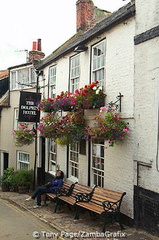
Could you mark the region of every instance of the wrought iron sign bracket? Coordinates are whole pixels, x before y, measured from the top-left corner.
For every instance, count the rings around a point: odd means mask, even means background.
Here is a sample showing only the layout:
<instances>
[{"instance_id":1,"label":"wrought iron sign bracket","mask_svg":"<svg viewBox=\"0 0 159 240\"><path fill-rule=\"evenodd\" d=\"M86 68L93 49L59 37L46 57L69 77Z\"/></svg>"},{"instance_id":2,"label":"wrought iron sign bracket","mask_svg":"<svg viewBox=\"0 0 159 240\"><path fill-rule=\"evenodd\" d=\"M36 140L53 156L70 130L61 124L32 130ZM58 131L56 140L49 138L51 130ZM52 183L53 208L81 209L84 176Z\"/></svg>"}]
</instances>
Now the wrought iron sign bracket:
<instances>
[{"instance_id":1,"label":"wrought iron sign bracket","mask_svg":"<svg viewBox=\"0 0 159 240\"><path fill-rule=\"evenodd\" d=\"M115 102L111 101L112 102L108 103L109 108L112 109L115 105L115 109L120 111L121 113L121 98L125 95L122 95L119 91L119 95L115 98L117 99Z\"/></svg>"}]
</instances>

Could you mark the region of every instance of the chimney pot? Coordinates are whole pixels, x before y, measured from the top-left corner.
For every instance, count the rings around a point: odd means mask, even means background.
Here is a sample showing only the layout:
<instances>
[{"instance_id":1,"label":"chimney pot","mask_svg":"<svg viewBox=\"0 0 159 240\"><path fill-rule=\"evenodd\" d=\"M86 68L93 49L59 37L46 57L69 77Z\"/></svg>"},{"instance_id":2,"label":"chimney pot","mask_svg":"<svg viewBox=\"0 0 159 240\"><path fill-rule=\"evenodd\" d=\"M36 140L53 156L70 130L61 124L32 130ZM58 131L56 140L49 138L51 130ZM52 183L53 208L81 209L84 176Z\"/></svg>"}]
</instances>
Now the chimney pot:
<instances>
[{"instance_id":1,"label":"chimney pot","mask_svg":"<svg viewBox=\"0 0 159 240\"><path fill-rule=\"evenodd\" d=\"M37 42L33 42L32 50L34 51L37 50Z\"/></svg>"},{"instance_id":2,"label":"chimney pot","mask_svg":"<svg viewBox=\"0 0 159 240\"><path fill-rule=\"evenodd\" d=\"M37 50L39 51L43 50L41 48L41 39L38 39L37 42Z\"/></svg>"}]
</instances>

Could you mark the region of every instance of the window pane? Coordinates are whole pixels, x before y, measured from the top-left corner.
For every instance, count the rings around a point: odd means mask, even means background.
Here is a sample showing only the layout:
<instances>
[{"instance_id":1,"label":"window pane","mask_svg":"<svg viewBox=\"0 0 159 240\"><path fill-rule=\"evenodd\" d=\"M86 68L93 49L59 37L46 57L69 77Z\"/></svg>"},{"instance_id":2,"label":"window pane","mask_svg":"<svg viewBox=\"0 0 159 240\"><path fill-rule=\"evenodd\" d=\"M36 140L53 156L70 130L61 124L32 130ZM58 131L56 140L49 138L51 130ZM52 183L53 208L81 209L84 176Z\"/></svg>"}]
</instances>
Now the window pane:
<instances>
[{"instance_id":1,"label":"window pane","mask_svg":"<svg viewBox=\"0 0 159 240\"><path fill-rule=\"evenodd\" d=\"M50 69L50 85L55 85L56 83L56 66L55 66L51 68Z\"/></svg>"},{"instance_id":2,"label":"window pane","mask_svg":"<svg viewBox=\"0 0 159 240\"><path fill-rule=\"evenodd\" d=\"M18 169L28 169L29 171L30 165L30 158L29 154L21 152L18 152Z\"/></svg>"},{"instance_id":3,"label":"window pane","mask_svg":"<svg viewBox=\"0 0 159 240\"><path fill-rule=\"evenodd\" d=\"M11 84L11 88L14 89L16 88L16 72L11 72L11 82L12 80Z\"/></svg>"},{"instance_id":4,"label":"window pane","mask_svg":"<svg viewBox=\"0 0 159 240\"><path fill-rule=\"evenodd\" d=\"M92 176L93 184L95 184L102 187L104 186L104 143L102 140L101 143L99 143L93 142L92 145Z\"/></svg>"},{"instance_id":5,"label":"window pane","mask_svg":"<svg viewBox=\"0 0 159 240\"><path fill-rule=\"evenodd\" d=\"M50 171L54 171L54 172L56 171L57 157L57 145L54 139L50 139L50 150L49 159L50 157L49 165L49 169Z\"/></svg>"},{"instance_id":6,"label":"window pane","mask_svg":"<svg viewBox=\"0 0 159 240\"><path fill-rule=\"evenodd\" d=\"M71 57L71 62L70 77L70 82L71 88L70 86L70 91L73 92L77 89L79 88L79 81L80 69L80 65L79 56L80 55L76 56L72 58Z\"/></svg>"},{"instance_id":7,"label":"window pane","mask_svg":"<svg viewBox=\"0 0 159 240\"><path fill-rule=\"evenodd\" d=\"M70 175L75 177L78 178L78 173L79 169L78 171L79 165L78 161L79 155L79 143L75 142L71 144L70 143L69 154L69 159L70 171Z\"/></svg>"},{"instance_id":8,"label":"window pane","mask_svg":"<svg viewBox=\"0 0 159 240\"><path fill-rule=\"evenodd\" d=\"M99 81L101 87L102 86L103 88L104 84L104 80L105 76L104 77L105 65L105 54L106 56L105 47L105 41L101 42L103 43L100 43L94 47L93 48L92 66L93 72L93 81Z\"/></svg>"},{"instance_id":9,"label":"window pane","mask_svg":"<svg viewBox=\"0 0 159 240\"><path fill-rule=\"evenodd\" d=\"M20 87L26 87L26 85L29 85L29 68L25 69L18 70L18 81L20 85Z\"/></svg>"}]
</instances>

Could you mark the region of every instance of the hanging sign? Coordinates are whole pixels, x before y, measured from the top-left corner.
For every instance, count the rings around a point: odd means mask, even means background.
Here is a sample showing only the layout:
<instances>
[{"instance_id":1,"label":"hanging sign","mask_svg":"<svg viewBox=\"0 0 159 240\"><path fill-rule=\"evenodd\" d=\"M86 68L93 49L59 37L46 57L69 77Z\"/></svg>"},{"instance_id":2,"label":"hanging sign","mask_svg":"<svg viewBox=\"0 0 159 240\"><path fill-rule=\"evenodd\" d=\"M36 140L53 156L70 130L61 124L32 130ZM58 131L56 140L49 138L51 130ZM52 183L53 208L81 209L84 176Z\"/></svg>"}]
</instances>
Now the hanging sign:
<instances>
[{"instance_id":1,"label":"hanging sign","mask_svg":"<svg viewBox=\"0 0 159 240\"><path fill-rule=\"evenodd\" d=\"M40 112L37 106L38 103L41 99L41 95L40 93L24 92L20 92L19 112L19 116L18 121L21 122L39 122L40 120Z\"/></svg>"}]
</instances>

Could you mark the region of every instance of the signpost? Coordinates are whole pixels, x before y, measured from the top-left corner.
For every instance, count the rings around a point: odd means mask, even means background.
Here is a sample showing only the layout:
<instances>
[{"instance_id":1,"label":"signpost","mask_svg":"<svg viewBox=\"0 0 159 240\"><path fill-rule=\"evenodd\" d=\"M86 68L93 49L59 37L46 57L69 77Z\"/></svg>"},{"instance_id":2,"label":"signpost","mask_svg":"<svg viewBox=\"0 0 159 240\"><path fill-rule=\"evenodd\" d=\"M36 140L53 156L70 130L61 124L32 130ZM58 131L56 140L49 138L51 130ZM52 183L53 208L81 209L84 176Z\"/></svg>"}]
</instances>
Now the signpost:
<instances>
[{"instance_id":1,"label":"signpost","mask_svg":"<svg viewBox=\"0 0 159 240\"><path fill-rule=\"evenodd\" d=\"M21 122L28 122L35 123L35 129L36 133L35 140L35 153L34 170L34 177L33 188L35 188L36 182L36 174L37 156L37 124L40 120L40 112L37 106L41 99L41 95L42 94L38 93L38 84L36 93L34 92L29 92L21 91L20 94L19 112L19 116L18 121ZM38 82L38 75L37 77L37 84Z\"/></svg>"}]
</instances>

